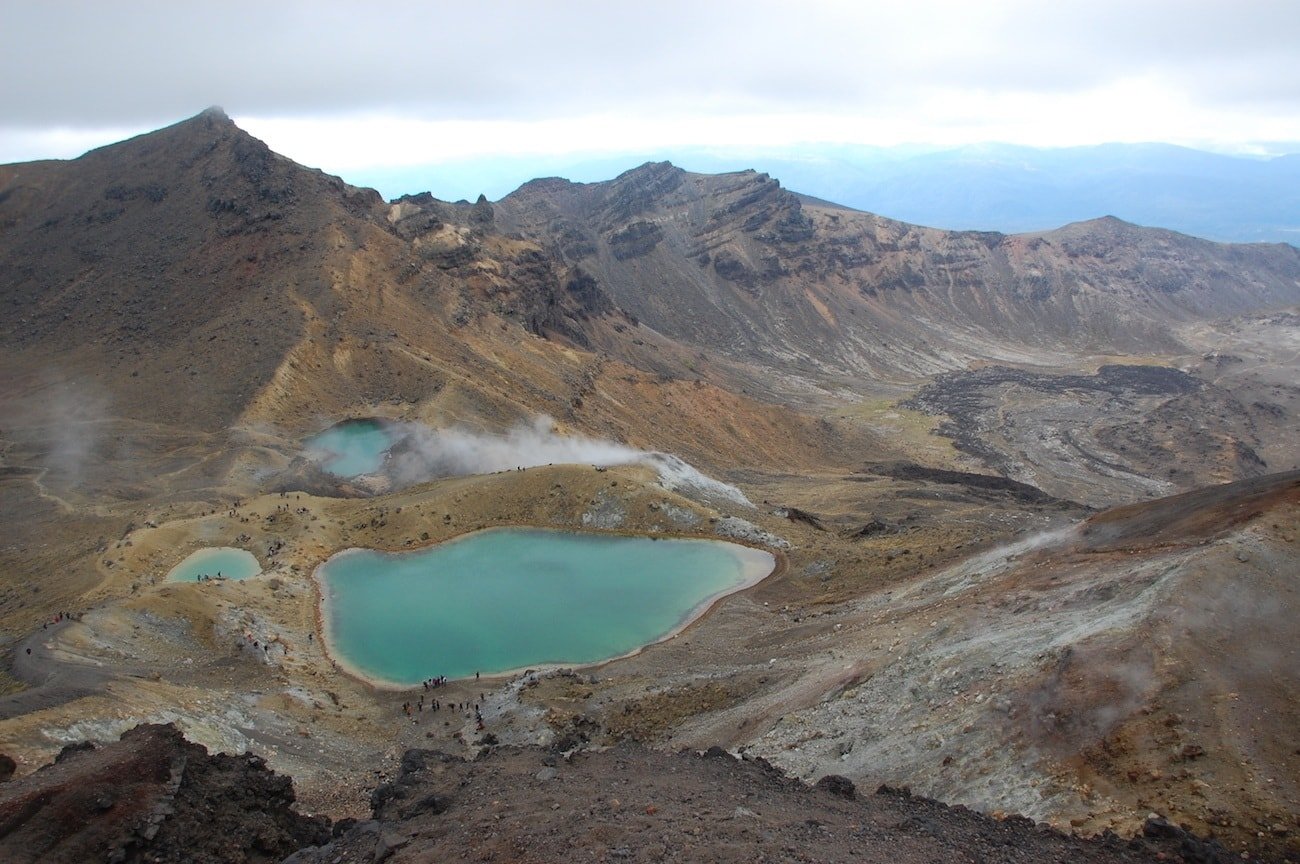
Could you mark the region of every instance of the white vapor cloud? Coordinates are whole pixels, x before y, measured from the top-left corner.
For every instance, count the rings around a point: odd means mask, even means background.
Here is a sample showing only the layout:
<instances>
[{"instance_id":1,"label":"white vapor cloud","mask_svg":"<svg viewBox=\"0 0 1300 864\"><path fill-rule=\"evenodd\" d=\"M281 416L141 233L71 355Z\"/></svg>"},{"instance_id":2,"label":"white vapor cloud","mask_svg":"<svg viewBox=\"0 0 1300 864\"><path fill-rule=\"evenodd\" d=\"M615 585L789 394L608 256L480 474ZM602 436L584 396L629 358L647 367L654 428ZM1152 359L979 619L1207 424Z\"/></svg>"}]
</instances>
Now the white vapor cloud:
<instances>
[{"instance_id":1,"label":"white vapor cloud","mask_svg":"<svg viewBox=\"0 0 1300 864\"><path fill-rule=\"evenodd\" d=\"M553 423L549 418L539 417L530 424L521 424L500 435L475 432L461 427L436 431L415 423L399 424L394 432L400 443L390 452L385 471L403 485L434 477L483 474L556 463L607 466L637 463L645 454L641 451L615 442L579 436L561 436L555 433Z\"/></svg>"},{"instance_id":2,"label":"white vapor cloud","mask_svg":"<svg viewBox=\"0 0 1300 864\"><path fill-rule=\"evenodd\" d=\"M409 422L390 424L390 433L394 441L381 471L395 487L399 488L442 477L482 474L553 464L586 464L601 467L641 464L656 470L661 485L670 490L709 497L752 508L752 502L736 487L706 476L677 456L661 452L640 450L617 442L578 435L559 435L551 418L542 416L527 424L520 424L500 435L457 428L434 430L420 424Z\"/></svg>"}]
</instances>

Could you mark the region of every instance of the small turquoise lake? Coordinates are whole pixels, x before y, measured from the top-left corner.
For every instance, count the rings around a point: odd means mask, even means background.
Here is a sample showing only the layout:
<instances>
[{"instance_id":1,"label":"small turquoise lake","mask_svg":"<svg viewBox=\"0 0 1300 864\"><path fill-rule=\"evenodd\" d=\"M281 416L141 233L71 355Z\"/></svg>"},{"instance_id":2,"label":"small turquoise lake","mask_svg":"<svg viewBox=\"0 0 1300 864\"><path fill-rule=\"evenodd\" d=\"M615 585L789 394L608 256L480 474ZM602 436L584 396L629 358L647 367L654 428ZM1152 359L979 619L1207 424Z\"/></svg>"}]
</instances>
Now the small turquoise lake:
<instances>
[{"instance_id":1,"label":"small turquoise lake","mask_svg":"<svg viewBox=\"0 0 1300 864\"><path fill-rule=\"evenodd\" d=\"M376 420L351 420L333 426L306 440L305 447L308 456L320 464L324 470L339 477L349 479L379 471L389 450L396 441L388 425Z\"/></svg>"},{"instance_id":2,"label":"small turquoise lake","mask_svg":"<svg viewBox=\"0 0 1300 864\"><path fill-rule=\"evenodd\" d=\"M201 581L201 577L241 580L254 576L261 572L261 568L255 556L245 550L228 547L216 547L199 550L190 555L169 571L165 581L174 582L188 582Z\"/></svg>"},{"instance_id":3,"label":"small turquoise lake","mask_svg":"<svg viewBox=\"0 0 1300 864\"><path fill-rule=\"evenodd\" d=\"M324 636L333 656L351 672L376 682L407 687L436 676L458 678L549 665L585 665L623 656L676 633L724 596L757 583L774 571L775 559L771 553L721 541L580 534L550 530L501 528L477 532L421 551L392 553L355 549L336 554L318 568Z\"/></svg>"}]
</instances>

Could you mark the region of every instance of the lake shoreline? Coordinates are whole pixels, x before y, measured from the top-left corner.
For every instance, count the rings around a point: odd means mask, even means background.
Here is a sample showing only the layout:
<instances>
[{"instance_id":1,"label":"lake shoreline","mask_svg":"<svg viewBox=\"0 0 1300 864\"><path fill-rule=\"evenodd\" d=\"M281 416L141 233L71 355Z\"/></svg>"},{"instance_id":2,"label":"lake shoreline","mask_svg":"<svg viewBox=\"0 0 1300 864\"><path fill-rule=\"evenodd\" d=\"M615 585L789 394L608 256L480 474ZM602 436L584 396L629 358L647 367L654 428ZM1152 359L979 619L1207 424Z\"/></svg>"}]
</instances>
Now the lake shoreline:
<instances>
[{"instance_id":1,"label":"lake shoreline","mask_svg":"<svg viewBox=\"0 0 1300 864\"><path fill-rule=\"evenodd\" d=\"M323 568L343 556L366 552L389 556L404 556L446 547L493 532L522 532L531 531L576 537L627 538L655 541L699 542L728 547L739 551L737 557L742 576L739 582L711 593L695 603L662 635L620 654L592 661L552 661L524 664L507 669L483 674L481 680L498 681L514 677L524 672L560 669L590 669L640 654L648 648L676 637L708 617L724 599L751 589L785 570L787 561L782 553L757 543L700 534L648 534L640 532L609 530L585 531L527 524L477 528L444 540L414 548L386 549L351 547L333 553L313 569L311 579L315 592L315 619L321 647L334 668L376 691L399 692L415 689L421 682L403 683L374 674L351 662L338 647L332 625L332 611ZM468 674L448 678L449 682L475 679Z\"/></svg>"}]
</instances>

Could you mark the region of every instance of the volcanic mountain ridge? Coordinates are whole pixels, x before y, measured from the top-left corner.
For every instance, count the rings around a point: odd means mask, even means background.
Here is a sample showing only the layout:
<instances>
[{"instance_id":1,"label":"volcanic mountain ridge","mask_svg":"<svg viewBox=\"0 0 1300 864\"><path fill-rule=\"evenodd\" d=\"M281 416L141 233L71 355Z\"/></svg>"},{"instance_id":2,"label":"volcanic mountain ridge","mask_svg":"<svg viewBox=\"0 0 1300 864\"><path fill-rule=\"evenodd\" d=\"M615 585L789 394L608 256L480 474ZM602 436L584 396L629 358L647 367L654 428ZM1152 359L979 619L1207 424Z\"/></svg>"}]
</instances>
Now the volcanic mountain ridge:
<instances>
[{"instance_id":1,"label":"volcanic mountain ridge","mask_svg":"<svg viewBox=\"0 0 1300 864\"><path fill-rule=\"evenodd\" d=\"M213 747L254 750L293 777L314 809L360 816L358 764L393 773L406 746L477 753L472 721L439 727L398 720L403 695L377 691L332 669L318 642L311 570L341 547L411 548L498 523L732 536L784 546L781 573L721 606L686 634L589 674L558 673L454 687L456 698L480 698L501 742L637 739L662 747L742 746L801 776L845 772L859 782L897 782L988 810L1009 808L1087 831L1137 828L1150 808L1219 835L1237 851L1289 854L1297 817L1292 754L1257 742L1284 741L1295 720L1296 668L1250 642L1254 631L1293 644L1296 505L1289 468L1299 451L1300 255L1292 246L1228 246L1103 219L1033 235L933 231L803 198L756 172L707 177L652 163L598 185L536 180L499 202L442 202L425 193L389 201L276 155L215 110L169 128L66 161L0 167L0 364L0 485L7 542L0 550L0 617L12 678L0 679L0 728L26 774L68 741L111 738L142 720L173 721ZM432 479L375 496L301 472L302 438L344 418L379 417L439 429L499 432L543 413L573 432L676 455L742 488L757 508L678 495L640 466L547 465L490 475ZM258 553L270 575L213 591L159 581L179 555L218 542ZM1161 545L1096 546L1163 507L1209 515ZM1092 508L1126 505L1223 481L1245 481L1213 493L1245 510L1184 498L1071 527ZM277 648L252 655L232 634L253 632Z\"/></svg>"}]
</instances>

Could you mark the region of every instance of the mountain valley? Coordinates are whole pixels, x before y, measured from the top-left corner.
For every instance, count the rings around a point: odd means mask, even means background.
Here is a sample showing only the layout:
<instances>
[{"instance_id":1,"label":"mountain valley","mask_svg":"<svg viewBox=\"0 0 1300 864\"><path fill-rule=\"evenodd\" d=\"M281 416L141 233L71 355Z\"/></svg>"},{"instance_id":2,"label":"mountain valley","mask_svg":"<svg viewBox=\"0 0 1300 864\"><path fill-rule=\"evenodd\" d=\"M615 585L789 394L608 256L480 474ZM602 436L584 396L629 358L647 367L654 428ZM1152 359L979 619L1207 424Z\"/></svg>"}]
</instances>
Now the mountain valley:
<instances>
[{"instance_id":1,"label":"mountain valley","mask_svg":"<svg viewBox=\"0 0 1300 864\"><path fill-rule=\"evenodd\" d=\"M366 817L373 787L412 773L402 754L412 748L489 761L490 785L534 759L642 762L655 783L677 768L661 753L722 747L746 760L715 772L759 775L756 759L807 782L840 774L864 789L886 784L1002 818L1016 813L1084 836L1140 833L1153 813L1238 855L1300 861L1300 667L1295 630L1300 596L1300 250L1285 244L1225 245L1104 217L1030 235L927 229L796 194L762 173L703 175L652 162L600 184L536 179L497 202L443 202L424 192L390 200L277 155L212 108L182 123L66 161L0 165L0 515L7 530L0 552L0 745L26 783L67 744L113 740L140 723L170 723L210 751L253 752L294 782L301 810L337 819ZM448 682L440 698L471 709L407 713L403 706L427 692L382 689L342 672L322 642L316 567L343 548L413 549L506 524L727 539L772 550L780 562L772 577L722 601L678 635L597 667L536 670ZM342 421L368 418L517 455L511 468L484 473L444 457L359 478L334 477L308 456L303 441ZM212 545L245 548L260 558L263 577L210 584L165 582L167 571L190 552ZM555 459L524 450L521 431L681 460L704 481L673 484L652 460Z\"/></svg>"}]
</instances>

